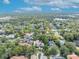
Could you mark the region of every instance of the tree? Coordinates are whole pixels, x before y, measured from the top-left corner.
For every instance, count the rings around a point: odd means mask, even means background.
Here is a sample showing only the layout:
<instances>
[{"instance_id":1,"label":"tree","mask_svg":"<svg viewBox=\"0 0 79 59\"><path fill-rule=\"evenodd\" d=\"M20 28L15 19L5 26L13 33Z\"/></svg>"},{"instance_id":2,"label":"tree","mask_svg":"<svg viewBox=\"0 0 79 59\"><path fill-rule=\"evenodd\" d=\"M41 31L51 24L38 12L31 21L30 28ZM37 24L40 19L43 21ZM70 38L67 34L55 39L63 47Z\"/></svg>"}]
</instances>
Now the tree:
<instances>
[{"instance_id":1,"label":"tree","mask_svg":"<svg viewBox=\"0 0 79 59\"><path fill-rule=\"evenodd\" d=\"M60 47L60 52L61 56L62 56L66 57L69 53L70 54L69 48L68 48L64 45Z\"/></svg>"},{"instance_id":2,"label":"tree","mask_svg":"<svg viewBox=\"0 0 79 59\"><path fill-rule=\"evenodd\" d=\"M60 34L56 33L52 35L52 40L58 40L63 39L63 38Z\"/></svg>"},{"instance_id":3,"label":"tree","mask_svg":"<svg viewBox=\"0 0 79 59\"><path fill-rule=\"evenodd\" d=\"M49 50L50 54L55 56L56 55L59 53L58 47L57 46L53 46L49 48Z\"/></svg>"},{"instance_id":4,"label":"tree","mask_svg":"<svg viewBox=\"0 0 79 59\"><path fill-rule=\"evenodd\" d=\"M36 50L35 46L30 46L32 47L28 47L27 50L26 54L28 54L29 59L30 59L31 55L38 53L37 52L37 48ZM25 52L25 51L24 50L24 52Z\"/></svg>"},{"instance_id":5,"label":"tree","mask_svg":"<svg viewBox=\"0 0 79 59\"><path fill-rule=\"evenodd\" d=\"M22 46L15 46L15 48L13 48L11 52L12 52L12 55L21 55L23 50Z\"/></svg>"},{"instance_id":6,"label":"tree","mask_svg":"<svg viewBox=\"0 0 79 59\"><path fill-rule=\"evenodd\" d=\"M46 44L43 48L43 49L44 54L49 58L47 59L51 59L49 57L50 55L49 48Z\"/></svg>"},{"instance_id":7,"label":"tree","mask_svg":"<svg viewBox=\"0 0 79 59\"><path fill-rule=\"evenodd\" d=\"M65 45L69 50L70 52L71 53L75 52L76 48L76 45L72 42L66 42Z\"/></svg>"},{"instance_id":8,"label":"tree","mask_svg":"<svg viewBox=\"0 0 79 59\"><path fill-rule=\"evenodd\" d=\"M3 37L0 38L1 43L5 43L9 40L7 38Z\"/></svg>"},{"instance_id":9,"label":"tree","mask_svg":"<svg viewBox=\"0 0 79 59\"><path fill-rule=\"evenodd\" d=\"M16 46L11 50L11 54L16 56L17 55L22 55L30 57L29 58L30 59L30 58L31 55L36 53L37 52L37 48L36 50L35 46L22 46L18 45Z\"/></svg>"},{"instance_id":10,"label":"tree","mask_svg":"<svg viewBox=\"0 0 79 59\"><path fill-rule=\"evenodd\" d=\"M59 40L55 40L55 44L59 47L61 46L60 43L60 41Z\"/></svg>"},{"instance_id":11,"label":"tree","mask_svg":"<svg viewBox=\"0 0 79 59\"><path fill-rule=\"evenodd\" d=\"M76 49L75 54L79 56L79 50L77 50Z\"/></svg>"},{"instance_id":12,"label":"tree","mask_svg":"<svg viewBox=\"0 0 79 59\"><path fill-rule=\"evenodd\" d=\"M73 41L74 39L73 33L65 33L64 35L63 33L63 38L64 36L65 40L69 41Z\"/></svg>"},{"instance_id":13,"label":"tree","mask_svg":"<svg viewBox=\"0 0 79 59\"><path fill-rule=\"evenodd\" d=\"M9 23L5 25L4 29L7 34L14 33L15 31L14 30L14 26L11 24Z\"/></svg>"},{"instance_id":14,"label":"tree","mask_svg":"<svg viewBox=\"0 0 79 59\"><path fill-rule=\"evenodd\" d=\"M43 51L46 56L48 56L48 59L50 59L50 55L53 55L54 56L58 54L59 52L58 47L57 46L47 47L49 46L44 46L44 50Z\"/></svg>"},{"instance_id":15,"label":"tree","mask_svg":"<svg viewBox=\"0 0 79 59\"><path fill-rule=\"evenodd\" d=\"M7 48L3 45L0 45L0 57L1 59L5 59L5 55L4 57L5 53L5 48Z\"/></svg>"},{"instance_id":16,"label":"tree","mask_svg":"<svg viewBox=\"0 0 79 59\"><path fill-rule=\"evenodd\" d=\"M38 36L38 40L42 41L45 45L48 45L48 36L47 36L44 34Z\"/></svg>"}]
</instances>

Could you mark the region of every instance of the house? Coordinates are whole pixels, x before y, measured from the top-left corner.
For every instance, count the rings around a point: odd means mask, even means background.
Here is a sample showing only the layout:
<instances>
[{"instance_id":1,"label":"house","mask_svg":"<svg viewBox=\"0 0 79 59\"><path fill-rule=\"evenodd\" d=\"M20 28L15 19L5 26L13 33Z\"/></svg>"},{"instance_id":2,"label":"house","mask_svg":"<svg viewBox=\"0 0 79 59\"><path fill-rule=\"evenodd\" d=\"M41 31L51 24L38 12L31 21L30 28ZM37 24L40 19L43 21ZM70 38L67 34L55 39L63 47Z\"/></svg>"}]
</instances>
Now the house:
<instances>
[{"instance_id":1,"label":"house","mask_svg":"<svg viewBox=\"0 0 79 59\"><path fill-rule=\"evenodd\" d=\"M31 55L31 59L37 59L37 56L35 55Z\"/></svg>"},{"instance_id":2,"label":"house","mask_svg":"<svg viewBox=\"0 0 79 59\"><path fill-rule=\"evenodd\" d=\"M79 47L76 47L77 50L79 50Z\"/></svg>"},{"instance_id":3,"label":"house","mask_svg":"<svg viewBox=\"0 0 79 59\"><path fill-rule=\"evenodd\" d=\"M53 56L55 57L50 56L50 59L66 59L64 57L60 56Z\"/></svg>"},{"instance_id":4,"label":"house","mask_svg":"<svg viewBox=\"0 0 79 59\"><path fill-rule=\"evenodd\" d=\"M73 54L67 56L67 59L79 59L79 55L78 57L77 55L73 53Z\"/></svg>"},{"instance_id":5,"label":"house","mask_svg":"<svg viewBox=\"0 0 79 59\"><path fill-rule=\"evenodd\" d=\"M6 38L14 39L15 38L15 34L8 34L10 35L6 35Z\"/></svg>"},{"instance_id":6,"label":"house","mask_svg":"<svg viewBox=\"0 0 79 59\"><path fill-rule=\"evenodd\" d=\"M33 33L25 33L24 38L25 40L29 40L34 39L32 37Z\"/></svg>"},{"instance_id":7,"label":"house","mask_svg":"<svg viewBox=\"0 0 79 59\"><path fill-rule=\"evenodd\" d=\"M63 57L57 57L54 59L66 59Z\"/></svg>"},{"instance_id":8,"label":"house","mask_svg":"<svg viewBox=\"0 0 79 59\"><path fill-rule=\"evenodd\" d=\"M40 52L40 59L47 59L47 55L46 57L43 52Z\"/></svg>"},{"instance_id":9,"label":"house","mask_svg":"<svg viewBox=\"0 0 79 59\"><path fill-rule=\"evenodd\" d=\"M34 45L37 47L43 47L44 45L44 43L38 40L36 40L35 42L34 40Z\"/></svg>"},{"instance_id":10,"label":"house","mask_svg":"<svg viewBox=\"0 0 79 59\"><path fill-rule=\"evenodd\" d=\"M34 34L32 33L25 33L25 36L32 36Z\"/></svg>"},{"instance_id":11,"label":"house","mask_svg":"<svg viewBox=\"0 0 79 59\"><path fill-rule=\"evenodd\" d=\"M27 57L23 56L14 56L9 59L29 59Z\"/></svg>"},{"instance_id":12,"label":"house","mask_svg":"<svg viewBox=\"0 0 79 59\"><path fill-rule=\"evenodd\" d=\"M74 40L74 43L77 44L75 45L79 47L79 40Z\"/></svg>"},{"instance_id":13,"label":"house","mask_svg":"<svg viewBox=\"0 0 79 59\"><path fill-rule=\"evenodd\" d=\"M26 46L30 46L34 43L33 42L32 40L22 39L20 40L19 40L18 44L23 46L28 45Z\"/></svg>"},{"instance_id":14,"label":"house","mask_svg":"<svg viewBox=\"0 0 79 59\"><path fill-rule=\"evenodd\" d=\"M24 46L32 46L30 44L26 43L18 43L19 45Z\"/></svg>"},{"instance_id":15,"label":"house","mask_svg":"<svg viewBox=\"0 0 79 59\"><path fill-rule=\"evenodd\" d=\"M5 33L5 31L1 29L0 30L0 35L6 34Z\"/></svg>"},{"instance_id":16,"label":"house","mask_svg":"<svg viewBox=\"0 0 79 59\"><path fill-rule=\"evenodd\" d=\"M65 40L59 40L61 46L65 44Z\"/></svg>"},{"instance_id":17,"label":"house","mask_svg":"<svg viewBox=\"0 0 79 59\"><path fill-rule=\"evenodd\" d=\"M0 23L0 29L4 28L3 27L2 23L1 25Z\"/></svg>"},{"instance_id":18,"label":"house","mask_svg":"<svg viewBox=\"0 0 79 59\"><path fill-rule=\"evenodd\" d=\"M49 41L48 44L50 46L54 45L56 44L52 41Z\"/></svg>"}]
</instances>

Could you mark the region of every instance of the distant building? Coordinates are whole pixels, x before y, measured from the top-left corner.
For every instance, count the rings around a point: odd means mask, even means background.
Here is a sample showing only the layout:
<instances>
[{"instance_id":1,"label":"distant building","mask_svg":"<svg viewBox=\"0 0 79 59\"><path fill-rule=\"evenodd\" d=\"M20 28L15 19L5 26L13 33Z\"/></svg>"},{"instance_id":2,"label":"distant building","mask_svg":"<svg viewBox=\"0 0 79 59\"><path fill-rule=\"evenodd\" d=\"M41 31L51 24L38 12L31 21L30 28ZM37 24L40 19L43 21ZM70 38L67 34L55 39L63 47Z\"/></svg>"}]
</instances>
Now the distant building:
<instances>
[{"instance_id":1,"label":"distant building","mask_svg":"<svg viewBox=\"0 0 79 59\"><path fill-rule=\"evenodd\" d=\"M69 19L57 18L53 19L56 20L61 20L59 21L64 20L69 20Z\"/></svg>"}]
</instances>

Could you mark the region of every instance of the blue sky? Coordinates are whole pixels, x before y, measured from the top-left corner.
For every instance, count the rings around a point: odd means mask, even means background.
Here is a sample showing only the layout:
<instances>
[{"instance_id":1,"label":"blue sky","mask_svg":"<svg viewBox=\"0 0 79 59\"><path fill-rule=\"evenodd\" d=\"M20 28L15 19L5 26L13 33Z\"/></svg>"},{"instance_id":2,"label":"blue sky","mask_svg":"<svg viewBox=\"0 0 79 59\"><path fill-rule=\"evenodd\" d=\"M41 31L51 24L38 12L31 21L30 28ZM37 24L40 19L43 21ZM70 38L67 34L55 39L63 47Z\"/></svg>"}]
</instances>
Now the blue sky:
<instances>
[{"instance_id":1,"label":"blue sky","mask_svg":"<svg viewBox=\"0 0 79 59\"><path fill-rule=\"evenodd\" d=\"M0 0L0 13L8 13L13 12L18 13L31 12L79 12L79 0Z\"/></svg>"}]
</instances>

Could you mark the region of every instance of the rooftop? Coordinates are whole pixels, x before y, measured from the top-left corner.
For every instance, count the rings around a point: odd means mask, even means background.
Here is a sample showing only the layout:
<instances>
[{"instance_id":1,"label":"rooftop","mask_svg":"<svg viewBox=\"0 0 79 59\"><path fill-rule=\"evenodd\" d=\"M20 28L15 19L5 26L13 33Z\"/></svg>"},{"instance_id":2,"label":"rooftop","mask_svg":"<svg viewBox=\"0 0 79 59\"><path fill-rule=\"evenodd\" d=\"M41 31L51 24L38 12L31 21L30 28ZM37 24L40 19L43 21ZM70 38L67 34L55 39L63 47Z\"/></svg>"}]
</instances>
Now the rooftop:
<instances>
[{"instance_id":1,"label":"rooftop","mask_svg":"<svg viewBox=\"0 0 79 59\"><path fill-rule=\"evenodd\" d=\"M69 58L67 59L79 59L79 56L78 56L74 54L66 56Z\"/></svg>"},{"instance_id":2,"label":"rooftop","mask_svg":"<svg viewBox=\"0 0 79 59\"><path fill-rule=\"evenodd\" d=\"M27 57L21 56L14 56L9 59L29 59Z\"/></svg>"}]
</instances>

